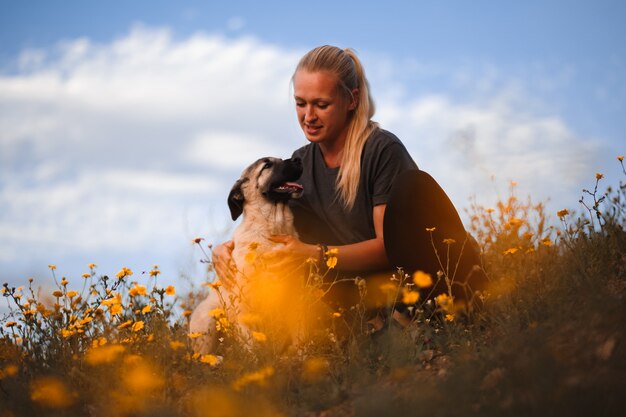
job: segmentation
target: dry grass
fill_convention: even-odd
[[[160,284],[158,267],[140,277],[123,268],[114,278],[99,274],[92,264],[83,277],[59,280],[54,266],[49,266],[58,288],[52,294],[40,292],[31,279],[24,288],[2,288],[11,312],[0,320],[0,416],[197,416],[282,415],[286,416],[475,415],[619,415],[626,405],[622,390],[626,366],[625,332],[626,326],[626,184],[599,194],[597,189],[602,179],[598,173],[594,191],[584,191],[580,214],[559,211],[560,227],[552,227],[542,205],[516,199],[513,187],[509,198],[490,208],[471,205],[471,232],[481,244],[484,266],[490,280],[483,310],[469,322],[441,293],[416,300],[418,290],[430,287],[425,276],[407,276],[400,271],[387,282],[391,305],[402,300],[413,305],[412,323],[406,329],[391,323],[374,337],[365,331],[363,305],[340,311],[315,310],[323,291],[322,273],[307,263],[309,281],[296,297],[303,316],[315,316],[290,344],[281,336],[279,314],[271,310],[249,319],[255,333],[244,333],[227,317],[233,303],[225,299],[220,346],[214,355],[194,355],[187,327],[189,310],[208,291],[220,291],[215,284],[188,295],[175,294],[175,288]]]

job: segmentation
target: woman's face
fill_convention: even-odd
[[[310,72],[305,70],[298,70],[294,77],[294,95],[298,119],[306,137],[309,141],[331,145],[344,140],[346,135],[351,112],[355,107],[357,90],[353,91],[353,98],[348,98],[345,93],[339,87],[335,76],[327,71]]]

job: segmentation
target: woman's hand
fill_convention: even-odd
[[[270,268],[278,270],[285,269],[294,269],[303,264],[308,258],[312,258],[316,261],[320,258],[319,246],[304,243],[296,237],[289,235],[274,235],[269,238],[273,242],[285,244],[284,246],[270,251],[263,254],[263,259]]]
[[[232,257],[232,253],[234,249],[234,242],[230,240],[214,247],[212,254],[212,260],[217,276],[226,289],[230,289],[234,287],[235,283],[235,270]]]

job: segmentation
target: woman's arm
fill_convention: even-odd
[[[338,249],[336,268],[343,271],[363,271],[383,269],[389,267],[389,263],[385,252],[383,236],[383,222],[385,209],[386,205],[379,205],[374,207],[373,212],[373,219],[376,237],[368,240],[352,244],[337,246],[329,246],[328,249]],[[274,251],[265,258],[270,262],[278,261],[287,254],[304,260],[308,258],[319,259],[321,258],[320,250],[318,245],[304,243],[295,237],[282,235],[280,236],[274,236],[271,240],[284,243],[286,247]]]

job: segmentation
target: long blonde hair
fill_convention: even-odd
[[[375,110],[375,105],[369,93],[369,84],[365,76],[363,67],[354,50],[349,48],[343,49],[334,46],[326,45],[315,48],[302,57],[297,66],[294,75],[300,70],[305,70],[309,72],[327,71],[335,75],[338,81],[338,87],[346,94],[347,98],[352,99],[352,90],[359,89],[358,101],[349,122],[344,149],[341,158],[339,171],[336,183],[338,196],[346,209],[350,210],[354,204],[360,183],[361,163],[361,157],[364,146],[370,134],[378,125],[371,120]]]

